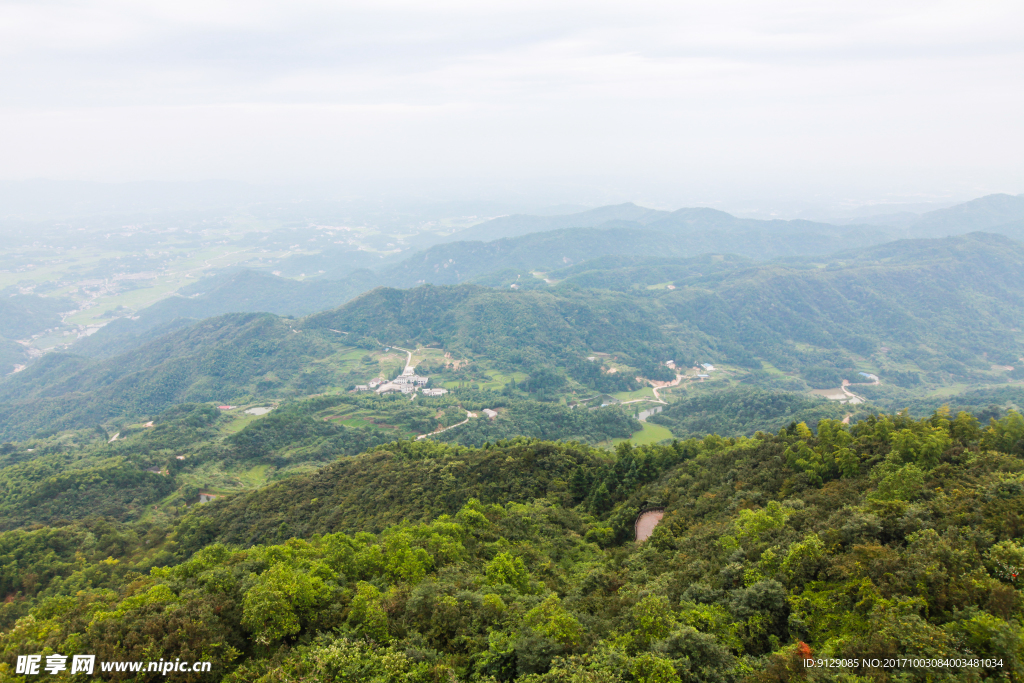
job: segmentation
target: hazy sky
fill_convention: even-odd
[[[971,197],[995,191],[1024,193],[1024,2],[1011,2],[679,2],[335,2],[107,1],[1,0],[0,5],[0,177],[119,181],[225,179],[273,183],[318,183],[352,190],[433,193],[441,199],[539,193],[561,201],[632,199],[650,204],[716,203],[740,198],[894,200]]]

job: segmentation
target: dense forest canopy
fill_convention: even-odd
[[[0,532],[0,589],[8,597],[0,608],[2,670],[8,678],[18,654],[90,652],[103,661],[210,660],[213,680],[739,681],[834,680],[838,671],[808,669],[804,658],[845,658],[842,674],[850,681],[1016,680],[1024,670],[1024,604],[1018,578],[1024,559],[1024,419],[1016,411],[982,426],[973,415],[940,410],[920,421],[903,414],[871,416],[850,427],[830,419],[737,438],[710,436],[662,445],[596,450],[583,444],[516,438],[473,448],[428,442],[398,442],[248,495],[212,502],[166,522],[116,522],[97,517]],[[635,544],[632,524],[639,511],[653,506],[666,512],[650,540]],[[166,416],[208,429],[203,412],[190,409]],[[926,661],[912,666],[849,664],[899,657]],[[120,680],[158,680],[159,674],[107,674]]]

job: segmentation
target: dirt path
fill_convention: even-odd
[[[635,538],[637,542],[642,542],[650,538],[655,528],[664,517],[664,510],[648,510],[640,515],[635,522]]]
[[[658,402],[664,404],[668,404],[665,400],[661,398],[658,393],[659,389],[663,389],[678,386],[681,382],[684,376],[685,375],[676,374],[676,378],[671,382],[658,387],[652,384],[652,390]]]
[[[470,418],[466,417],[468,418],[463,421],[450,426],[430,433],[417,436],[417,440],[421,440],[428,437],[437,435],[449,430],[467,423]]]
[[[853,403],[852,399],[856,399],[858,403],[867,402],[865,398],[855,394],[847,388],[851,383],[847,380],[843,379],[840,387],[845,395],[851,399],[850,403]],[[873,381],[870,385],[875,385],[880,384],[878,380]]]

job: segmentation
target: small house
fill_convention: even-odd
[[[489,409],[483,409],[482,413],[483,412],[486,417],[492,420],[496,418],[498,414],[495,410]]]

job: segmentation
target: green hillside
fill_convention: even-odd
[[[912,226],[912,231],[923,237],[945,236],[980,230],[999,233],[1015,239],[1024,238],[1024,195],[993,194],[947,208],[925,213]]]
[[[835,226],[798,221],[746,221],[730,217],[722,226],[692,216],[692,212],[683,214],[677,212],[663,219],[643,226],[626,222],[608,223],[599,228],[567,228],[484,242],[457,242],[438,245],[409,257],[400,264],[382,271],[382,283],[399,286],[412,286],[423,283],[456,284],[500,270],[511,269],[548,271],[608,256],[665,257],[691,258],[710,253],[728,253],[759,260],[798,256],[807,257],[823,255],[845,248],[864,247],[886,241],[887,235],[867,226]]]
[[[618,351],[632,355],[658,358],[670,349],[672,341],[663,331],[656,309],[619,294],[594,292],[562,293],[501,291],[469,285],[458,287],[421,287],[410,290],[377,289],[338,309],[310,316],[302,322],[303,330],[339,329],[357,337],[373,336],[381,340],[420,345],[438,344],[456,353],[466,352],[510,360],[518,363],[584,354],[587,350]]]
[[[9,339],[22,339],[60,325],[61,321],[60,313],[75,309],[75,303],[65,298],[16,294],[12,296],[0,296],[0,336]]]
[[[821,420],[840,420],[850,411],[845,406],[808,395],[782,391],[739,387],[718,391],[690,392],[657,414],[647,418],[651,422],[668,427],[678,437],[702,436],[706,434],[735,435],[751,436],[758,431],[776,431],[781,424],[803,422],[815,427]]]
[[[333,339],[315,334],[294,332],[290,321],[268,314],[237,314],[204,321],[154,340],[140,348],[108,360],[95,361],[67,354],[49,354],[26,370],[0,382],[0,425],[7,438],[34,433],[40,429],[57,430],[91,425],[119,416],[140,416],[159,412],[175,404],[192,401],[227,401],[271,394],[278,396],[313,393],[327,381],[316,372],[318,363],[340,349]]]
[[[1001,236],[977,234],[951,239],[904,241],[873,249],[837,254],[820,263],[752,265],[743,259],[706,257],[674,263],[667,259],[627,264],[610,258],[565,274],[565,279],[543,289],[498,289],[471,285],[373,290],[336,309],[294,320],[264,314],[230,315],[173,331],[104,361],[51,353],[24,371],[0,381],[0,433],[18,439],[38,431],[90,426],[121,415],[142,417],[186,401],[276,401],[341,389],[404,366],[404,350],[382,361],[387,346],[435,349],[425,368],[441,382],[511,390],[523,398],[572,402],[581,397],[638,390],[637,376],[672,379],[662,361],[675,358],[683,369],[695,361],[725,364],[727,382],[783,390],[834,389],[842,379],[861,382],[859,373],[878,375],[881,385],[858,384],[854,391],[878,405],[897,410],[937,391],[944,395],[1019,382],[1018,367],[1024,363],[1024,246]]]
[[[200,506],[179,519],[123,523],[98,519],[0,532],[0,588],[8,597],[0,606],[0,676],[10,677],[18,654],[90,651],[101,661],[210,660],[209,680],[608,681],[892,681],[1017,680],[1024,670],[1021,594],[1024,421],[1016,412],[983,428],[971,415],[939,412],[919,422],[902,415],[872,416],[849,428],[834,420],[746,438],[707,437],[663,446],[619,447],[613,455],[581,445],[521,439],[474,449],[427,443],[396,444],[253,493]],[[649,541],[633,543],[633,522],[639,510],[660,507],[665,515]],[[828,669],[807,668],[806,657],[843,660]],[[885,663],[895,656],[913,661],[905,666]],[[135,680],[159,680],[160,674],[140,673]]]
[[[26,365],[30,359],[24,347],[16,342],[6,339],[0,338],[0,374],[7,374],[13,372],[16,365]]]
[[[526,683],[921,683],[1023,680],[1024,668],[1024,245],[993,232],[875,244],[890,233],[934,235],[973,223],[1003,234],[1019,219],[1019,198],[998,195],[876,229],[795,221],[750,221],[709,209],[655,211],[629,204],[560,216],[508,216],[455,233],[470,222],[404,229],[412,218],[396,217],[394,230],[319,226],[213,244],[210,236],[186,231],[173,259],[201,270],[243,241],[263,268],[288,261],[288,274],[324,274],[335,251],[382,264],[342,280],[285,278],[237,269],[192,284],[62,352],[51,352],[0,380],[0,681],[30,682],[16,668],[26,655],[96,654],[98,679],[155,682],[167,674],[146,670],[147,662],[208,661],[210,672],[173,672],[175,680],[277,683],[324,681]],[[57,298],[7,296],[10,334],[36,334],[61,314]],[[94,253],[86,277],[167,266],[164,256],[107,257]],[[380,393],[355,386],[398,377],[408,365],[444,392]],[[168,236],[122,229],[110,239],[127,250],[170,244]],[[76,297],[131,296],[132,279],[122,289],[75,293],[69,284],[47,286]],[[22,364],[24,348],[0,336],[0,363]],[[641,513],[662,516],[648,539],[635,538]],[[504,237],[485,243],[459,240],[490,230]],[[139,671],[103,669],[114,661],[141,663]],[[65,670],[53,680],[86,680]]]
[[[62,323],[60,313],[72,310],[76,307],[73,301],[58,297],[47,297],[36,295],[12,294],[8,292],[0,297],[0,376],[12,373],[17,365],[26,365],[32,359],[26,348],[13,340],[24,340],[36,335],[45,333],[47,329],[59,327]]]
[[[162,300],[140,311],[136,316],[114,320],[89,337],[75,343],[73,349],[76,354],[105,358],[136,348],[161,335],[201,319],[239,312],[267,312],[279,315],[300,316],[336,307],[375,285],[377,278],[369,271],[355,271],[343,280],[317,280],[301,282],[252,270],[244,270],[206,278],[183,288],[174,296]]]
[[[766,360],[779,367],[832,367],[850,371],[862,358],[900,384],[928,379],[939,384],[956,377],[972,381],[1001,381],[991,372],[992,365],[1013,365],[1024,353],[1019,332],[1024,316],[1024,246],[1001,236],[980,233],[943,240],[908,240],[863,250],[842,252],[812,264],[801,258],[757,267],[741,260],[704,258],[691,260],[657,259],[624,264],[621,259],[605,259],[546,274],[558,283],[549,289],[554,292],[603,287],[631,293],[661,308],[661,315],[679,330],[692,330],[716,342],[719,360],[757,366],[756,359]]]

